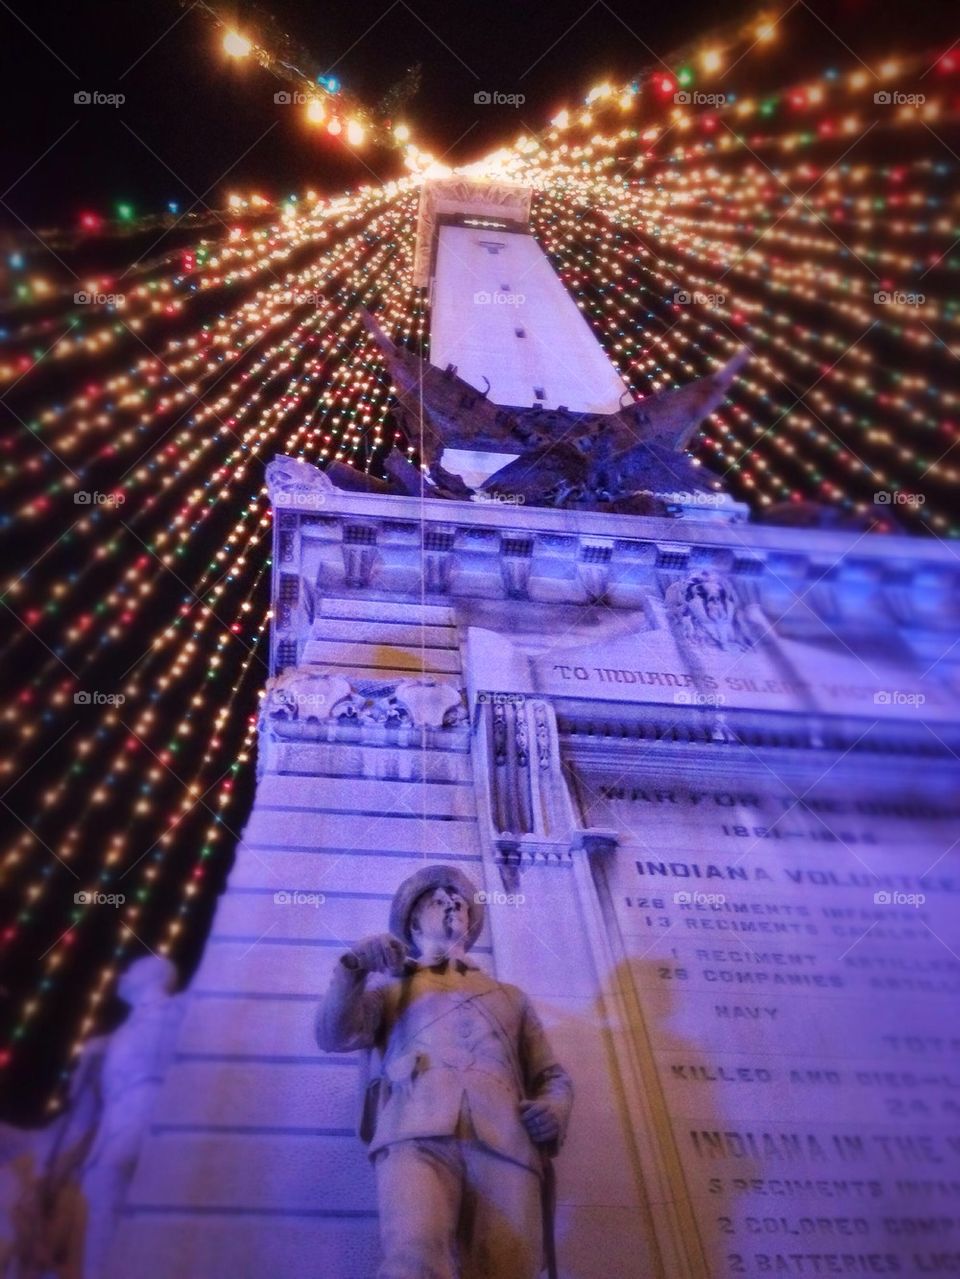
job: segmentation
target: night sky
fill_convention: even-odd
[[[7,59],[1,83],[4,189],[1,224],[16,228],[18,218],[34,227],[69,223],[83,209],[103,210],[124,199],[146,214],[178,202],[181,211],[197,200],[214,204],[239,185],[277,197],[306,185],[332,192],[360,182],[386,180],[403,172],[395,154],[371,149],[356,160],[341,146],[306,130],[297,112],[275,104],[272,95],[284,84],[252,64],[229,62],[204,4],[166,0],[86,0],[73,4],[16,2],[0,9],[0,40]],[[469,161],[525,131],[538,131],[549,114],[604,77],[626,80],[712,28],[754,13],[758,7],[724,0],[637,4],[560,0],[542,4],[386,0],[317,5],[281,0],[261,7],[236,4],[237,28],[281,30],[310,52],[317,66],[340,77],[344,85],[372,107],[413,63],[422,63],[422,87],[406,113],[426,147],[450,163]],[[812,56],[846,58],[848,48],[867,58],[908,32],[912,42],[946,45],[960,33],[956,5],[949,0],[926,0],[921,6],[901,0],[797,0],[828,23],[808,22],[804,47],[781,50],[784,71]],[[122,107],[73,105],[77,89],[125,94]],[[474,93],[482,89],[526,96],[523,106],[474,106]]]

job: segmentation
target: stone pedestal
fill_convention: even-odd
[[[686,1279],[782,1273],[947,1274],[960,1211],[956,1036],[958,853],[957,563],[938,543],[341,493],[306,467],[275,492],[273,676],[262,704],[257,796],[197,976],[115,1243],[109,1279],[299,1275],[372,1279],[377,1262],[374,1180],[357,1136],[357,1062],[320,1053],[312,1039],[313,1015],[333,961],[356,936],[383,929],[394,888],[426,860],[458,863],[488,891],[487,927],[474,952],[485,967],[529,992],[577,1089],[573,1120],[559,1164],[558,1250],[564,1279]],[[816,1256],[821,1270],[789,1270],[796,1254]],[[920,1219],[948,1223],[924,1237]]]

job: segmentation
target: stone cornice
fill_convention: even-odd
[[[790,528],[759,524],[737,525],[539,507],[519,508],[509,503],[460,501],[345,492],[332,487],[323,494],[322,504],[308,509],[303,503],[279,501],[274,512],[278,518],[289,513],[300,515],[304,533],[315,527],[320,536],[334,525],[363,526],[381,531],[383,539],[420,541],[420,529],[453,534],[452,550],[498,539],[534,540],[536,547],[578,556],[582,547],[609,548],[611,561],[624,557],[653,560],[672,551],[704,561],[723,557],[732,573],[756,573],[758,565],[772,565],[780,575],[825,577],[842,570],[845,577],[863,573],[886,580],[913,579],[923,572],[960,578],[960,555],[948,544],[911,537]]]

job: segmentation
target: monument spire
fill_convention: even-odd
[[[431,360],[424,360],[395,344],[368,310],[360,315],[391,375],[397,420],[419,453],[427,485],[396,449],[388,459],[386,488],[372,481],[367,490],[462,499],[493,496],[531,504],[643,513],[681,511],[685,505],[729,518],[743,518],[746,509],[723,496],[721,482],[692,460],[685,449],[701,424],[722,402],[749,355],[742,346],[723,367],[702,379],[635,400],[551,267],[525,221],[529,198],[500,217],[490,216],[490,183],[446,179],[424,185],[418,231],[418,263],[431,262]],[[356,479],[344,477],[344,487],[357,487]]]

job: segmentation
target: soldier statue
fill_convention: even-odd
[[[494,980],[466,958],[483,925],[483,896],[457,867],[431,864],[402,882],[391,904],[390,933],[366,937],[339,959],[316,1019],[317,1044],[328,1053],[368,1049],[368,1080],[359,1134],[368,1144],[376,1175],[383,1259],[377,1279],[536,1279],[545,1263],[555,1275],[552,1238],[552,1161],[563,1141],[572,1103],[572,1083],[554,1055],[534,1008],[519,987]]]

